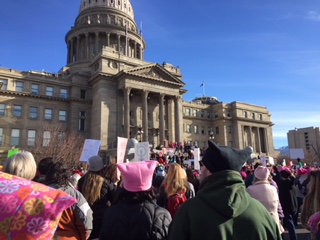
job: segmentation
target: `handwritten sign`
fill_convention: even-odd
[[[117,163],[121,163],[125,162],[124,160],[126,149],[127,144],[128,140],[127,138],[118,137],[117,140]]]
[[[87,162],[89,158],[95,155],[99,155],[98,154],[100,147],[101,144],[101,140],[86,139],[84,145],[81,155],[80,160],[81,161]]]

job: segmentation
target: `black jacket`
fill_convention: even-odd
[[[151,202],[143,202],[145,203],[138,204],[120,203],[107,209],[104,216],[100,233],[100,240],[108,239],[109,240],[156,240],[167,239],[168,230],[171,220],[171,215],[167,210]]]

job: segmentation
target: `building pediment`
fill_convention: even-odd
[[[182,87],[186,84],[160,65],[158,64],[149,64],[147,65],[141,66],[128,69],[121,71],[118,75],[118,77],[125,75],[130,76],[152,80],[175,85]]]

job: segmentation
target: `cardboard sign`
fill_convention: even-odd
[[[200,150],[199,148],[195,148],[194,151],[194,169],[196,170],[200,170],[200,163],[199,165],[200,157]]]
[[[149,142],[140,142],[136,144],[135,149],[135,158],[134,156],[135,161],[141,161],[150,160],[150,155]]]
[[[81,161],[87,162],[89,158],[93,156],[98,155],[99,149],[100,149],[101,141],[101,140],[86,139],[84,145],[81,155],[80,160]]]
[[[124,160],[125,156],[126,148],[128,140],[127,138],[118,137],[117,140],[117,163],[121,163],[125,162]]]

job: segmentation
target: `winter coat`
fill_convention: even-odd
[[[279,190],[279,197],[283,210],[283,212],[285,216],[295,214],[297,211],[297,203],[296,192],[293,180],[289,179],[287,179],[281,181],[278,186]]]
[[[247,192],[248,192],[250,196],[254,198],[263,204],[274,219],[276,222],[279,228],[281,234],[283,232],[283,228],[280,224],[278,210],[279,202],[279,198],[278,194],[277,189],[273,186],[267,181],[257,181],[252,185],[247,188]]]
[[[148,239],[157,240],[167,239],[169,225],[171,221],[171,215],[167,210],[151,202],[143,202],[145,203],[137,204],[119,203],[107,209],[104,216],[100,233],[100,240],[150,240]]]
[[[215,173],[203,180],[201,184],[200,190],[196,196],[183,204],[178,211],[169,228],[169,240],[183,239],[194,240],[207,240],[212,239],[227,240],[231,239],[248,240],[273,240],[282,239],[276,223],[264,206],[259,202],[251,197],[246,191],[245,185],[239,172],[228,170]]]
[[[90,236],[90,239],[94,239],[99,237],[102,221],[104,214],[107,208],[111,206],[115,197],[116,187],[114,184],[109,181],[109,180],[105,179],[101,188],[100,194],[100,198],[93,203],[94,204],[89,204],[93,212],[93,229]],[[79,191],[82,192],[82,188],[84,183],[84,177],[79,180]]]
[[[69,186],[62,187],[56,184],[52,184],[48,186],[64,191],[71,196],[77,199],[77,203],[68,209],[63,212],[59,222],[56,234],[58,236],[54,239],[63,240],[86,240],[89,236],[92,229],[92,211],[89,205],[86,200],[80,192],[73,187],[70,182]]]

